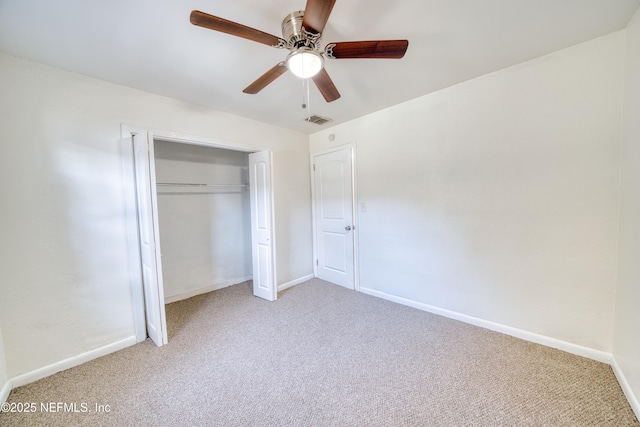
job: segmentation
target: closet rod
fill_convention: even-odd
[[[212,184],[192,183],[157,183],[156,186],[176,186],[199,187],[241,187],[248,188],[250,184]]]

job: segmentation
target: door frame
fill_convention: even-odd
[[[146,312],[140,262],[136,193],[135,188],[135,178],[129,165],[129,157],[134,153],[128,153],[126,148],[121,145],[121,156],[123,160],[127,231],[129,266],[129,274],[131,286],[134,327],[137,342],[143,342],[147,337],[146,322],[145,318]],[[258,146],[232,141],[158,129],[154,129],[121,123],[121,141],[130,138],[134,134],[147,132],[151,141],[158,139],[170,142],[224,149],[241,152],[250,153],[261,151],[271,151],[269,147]],[[273,249],[272,256],[272,279],[274,288],[277,296],[276,244],[275,220],[273,216],[274,208],[274,199],[273,176],[270,192],[271,200],[271,218]],[[273,163],[271,163],[271,172],[273,175]]]
[[[354,225],[353,238],[353,256],[354,287],[356,291],[360,291],[359,256],[359,233],[360,229],[357,205],[357,178],[356,159],[357,147],[356,143],[348,143],[340,145],[310,152],[311,197],[312,205],[313,268],[314,277],[317,277],[318,272],[316,262],[318,258],[317,235],[317,229],[316,206],[315,198],[316,194],[315,175],[313,167],[315,157],[346,149],[350,149],[352,192],[352,213]]]

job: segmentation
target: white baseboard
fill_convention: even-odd
[[[4,383],[0,389],[0,405],[5,402],[6,402],[12,389],[12,385],[10,381],[8,379],[5,384]]]
[[[516,328],[441,308],[379,291],[369,288],[360,286],[360,291],[364,293],[404,305],[474,325],[536,343],[601,362],[611,364],[612,360],[612,355],[606,352],[586,347]]]
[[[201,288],[176,295],[165,297],[165,304],[172,303],[199,295],[217,290],[250,280],[252,280],[252,276],[250,276],[228,280],[224,282]],[[278,292],[282,291],[296,285],[316,277],[312,274],[308,275],[280,285],[278,285]]]
[[[179,294],[165,297],[164,302],[166,304],[170,304],[174,302],[204,294],[241,283],[245,282],[253,278],[250,276],[227,280],[221,283],[217,283],[214,285],[208,286]],[[283,284],[278,285],[278,292],[284,291],[284,290],[301,283],[314,278],[314,274],[309,274],[307,275]]]
[[[296,285],[312,279],[315,277],[314,274],[310,274],[302,277],[286,283],[282,284],[278,286],[278,292],[282,291]]]
[[[186,299],[199,295],[217,290],[248,281],[248,280],[252,280],[252,276],[243,277],[227,280],[223,282],[211,285],[186,292],[171,296],[165,297],[165,304],[171,303]]]
[[[14,388],[22,386],[52,375],[58,372],[80,365],[89,361],[117,351],[133,345],[137,343],[135,335],[95,349],[63,360],[55,363],[15,377],[10,379],[11,386]]]
[[[629,403],[637,418],[640,419],[640,402],[638,398],[634,393],[624,373],[616,361],[615,357],[612,357],[611,366],[618,381]]]

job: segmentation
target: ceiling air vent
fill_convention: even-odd
[[[320,125],[322,125],[328,122],[332,121],[332,119],[316,115],[312,115],[312,116],[305,118],[304,120],[308,122],[314,123]]]

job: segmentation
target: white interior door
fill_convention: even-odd
[[[253,272],[253,292],[255,296],[271,301],[277,300],[277,289],[275,279],[275,250],[272,202],[271,173],[271,152],[265,151],[249,154],[251,213],[252,254]]]
[[[354,289],[354,239],[352,158],[350,147],[341,150],[314,156],[314,201],[316,234],[315,239],[316,244],[317,264],[316,274],[319,278],[345,287],[349,289]]]
[[[135,134],[133,142],[134,148],[134,164],[136,189],[141,266],[145,305],[147,334],[158,347],[168,343],[167,337],[163,283],[160,256],[159,233],[157,210],[155,169],[155,165],[151,135],[145,132]]]

